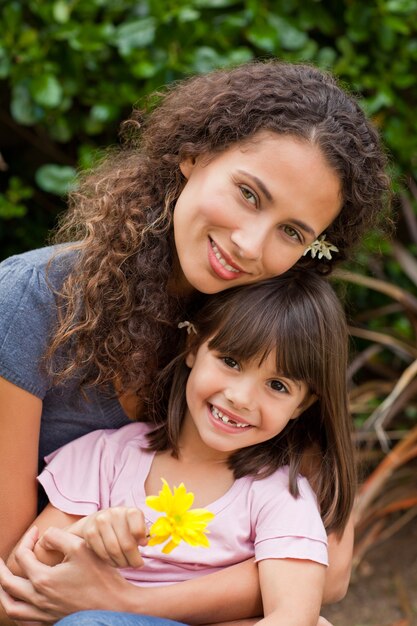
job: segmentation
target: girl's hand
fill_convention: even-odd
[[[65,529],[69,532],[83,538],[88,546],[101,559],[110,565],[117,568],[133,567],[137,568],[143,566],[143,560],[138,549],[138,545],[147,545],[146,527],[142,511],[136,508],[120,507],[107,508],[81,519]]]

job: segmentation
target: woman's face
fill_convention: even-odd
[[[306,248],[333,222],[341,208],[341,188],[338,176],[328,165],[318,147],[293,137],[262,131],[253,137],[250,142],[240,143],[219,154],[201,156],[196,159],[187,159],[181,163],[181,171],[187,180],[176,204],[173,218],[175,242],[180,271],[176,279],[177,287],[184,291],[195,289],[205,293],[215,293],[234,286],[255,282],[282,274],[296,263]]]

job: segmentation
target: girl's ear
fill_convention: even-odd
[[[292,419],[296,419],[297,418],[306,410],[311,406],[318,400],[318,396],[315,396],[317,395],[311,393],[307,396],[297,408],[292,417]]]
[[[180,170],[184,177],[188,180],[194,167],[196,163],[196,158],[194,157],[187,157],[187,158],[180,162]]]

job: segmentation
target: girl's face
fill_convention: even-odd
[[[261,364],[258,360],[239,362],[230,355],[220,354],[208,348],[208,342],[204,342],[195,353],[188,353],[186,363],[191,368],[186,387],[187,410],[184,425],[184,432],[191,433],[191,440],[202,449],[217,458],[227,458],[233,451],[269,440],[281,432],[290,420],[297,418],[316,398],[308,392],[307,384],[283,377],[276,371],[275,354],[271,352]]]
[[[187,181],[175,207],[173,219],[176,249],[181,273],[175,278],[178,288],[184,290],[196,289],[205,293],[215,293],[237,285],[251,283],[282,274],[297,262],[305,250],[335,219],[341,209],[341,188],[338,176],[327,164],[318,147],[293,137],[262,131],[249,142],[237,144],[222,153],[184,160],[181,164],[181,170]]]

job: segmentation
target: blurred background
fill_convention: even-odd
[[[396,231],[390,239],[372,232],[354,262],[340,270],[334,281],[345,302],[351,329],[350,395],[361,480],[357,506],[357,533],[352,584],[347,599],[326,614],[339,626],[408,626],[417,621],[417,206],[417,0],[54,0],[0,0],[0,258],[45,244],[59,214],[65,207],[65,194],[74,184],[75,171],[90,167],[106,147],[117,142],[119,124],[151,92],[176,79],[257,58],[277,57],[285,60],[311,62],[334,72],[345,87],[355,94],[380,131],[388,153],[393,184]]]

